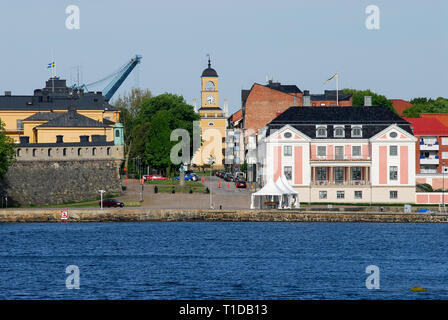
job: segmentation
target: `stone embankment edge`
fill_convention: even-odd
[[[33,222],[153,222],[220,222],[337,222],[361,222],[394,223],[448,223],[448,214],[413,214],[378,212],[335,212],[262,210],[210,210],[188,209],[156,209],[134,208],[123,209],[115,208],[113,209],[78,209],[68,210],[69,216],[68,220],[61,220],[61,209],[9,209],[0,211],[0,223]]]

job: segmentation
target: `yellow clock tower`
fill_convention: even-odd
[[[208,60],[208,67],[202,72],[201,79],[201,106],[198,111],[201,118],[200,122],[201,132],[201,138],[203,142],[202,146],[195,154],[193,158],[193,163],[199,166],[201,166],[208,163],[210,157],[214,157],[214,168],[222,168],[224,165],[224,153],[227,122],[226,116],[223,112],[219,105],[218,76],[217,72],[211,67],[210,57]]]
[[[202,117],[215,116],[216,112],[218,116],[222,116],[222,111],[219,105],[218,79],[218,74],[211,66],[210,58],[208,61],[208,68],[203,71],[201,78],[201,107],[199,110],[199,112]]]

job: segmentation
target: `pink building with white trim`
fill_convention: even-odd
[[[364,203],[415,203],[415,145],[417,140],[413,135],[409,124],[387,108],[377,107],[324,107],[305,107],[301,108],[290,108],[267,125],[261,133],[258,148],[257,170],[261,175],[262,184],[272,178],[276,180],[280,175],[284,175],[298,193],[301,202]]]

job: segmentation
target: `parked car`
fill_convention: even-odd
[[[143,178],[144,181],[163,180],[169,180],[169,178],[161,176],[161,175],[156,174],[152,174],[150,175],[144,175]]]
[[[238,180],[245,180],[246,177],[244,172],[235,172],[234,174],[234,178]]]
[[[228,182],[235,181],[235,180],[231,173],[226,173],[224,177],[224,180]]]
[[[103,201],[103,207],[124,207],[124,203],[119,201],[116,199],[106,199],[104,200]],[[99,202],[99,206],[101,207],[101,199]]]
[[[237,188],[246,188],[247,186],[245,181],[243,180],[237,180],[236,183],[235,182]]]
[[[191,174],[185,174],[185,181],[197,181],[199,179],[197,175],[193,173]],[[177,176],[172,179],[176,180],[180,180],[180,176]]]

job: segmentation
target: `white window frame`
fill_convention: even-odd
[[[389,180],[392,181],[398,181],[398,166],[389,166]],[[392,174],[393,173],[395,173],[395,177],[393,179]],[[397,170],[392,170],[392,168],[394,168]]]
[[[362,148],[361,146],[353,145],[352,148],[352,157],[362,157]],[[359,154],[355,155],[354,150],[354,148],[359,148]]]
[[[327,199],[328,195],[327,191],[326,190],[322,190],[320,191],[319,192],[319,199]]]
[[[396,145],[390,145],[389,148],[389,156],[398,156],[398,146]],[[395,149],[395,154],[392,154],[392,150]]]
[[[353,138],[357,137],[362,138],[362,126],[355,125],[357,126],[352,126],[351,129],[351,137]],[[359,135],[355,135],[354,132],[355,129],[359,129],[360,130],[360,134]]]
[[[354,199],[362,199],[363,195],[362,197],[362,191],[360,190],[355,190],[354,193]],[[357,196],[357,192],[359,194],[360,192],[360,196]]]
[[[398,191],[396,190],[390,190],[389,193],[390,199],[397,199],[398,197]],[[394,197],[393,195],[394,192]]]
[[[337,199],[345,199],[345,191],[341,190],[337,191],[336,190]]]
[[[283,169],[283,173],[286,179],[290,181],[292,180],[293,173],[292,168],[292,166],[284,166]],[[284,169],[289,168],[291,169],[289,170],[290,174],[291,174],[289,178],[288,177],[287,173],[286,175],[286,170]]]
[[[284,146],[283,149],[283,155],[286,156],[292,156],[292,146],[288,145],[286,146]],[[289,152],[286,151],[288,150]]]
[[[448,152],[442,152],[442,159],[448,159]]]
[[[334,130],[333,135],[336,138],[344,138],[345,136],[345,126],[343,125],[335,125],[333,129]],[[342,134],[340,135],[336,135],[337,130],[340,130],[338,129],[342,129]]]
[[[325,125],[319,125],[317,126],[316,127],[316,137],[319,138],[326,138],[328,134],[327,130],[327,126]],[[325,135],[320,135],[319,133],[319,129],[324,129],[325,131]]]
[[[17,130],[19,131],[23,131],[24,129],[24,127],[23,120],[19,119],[16,121],[17,125]]]
[[[327,149],[326,146],[317,146],[317,156],[320,157],[326,157],[327,153],[326,152]],[[319,150],[324,150],[323,154],[320,154]]]

